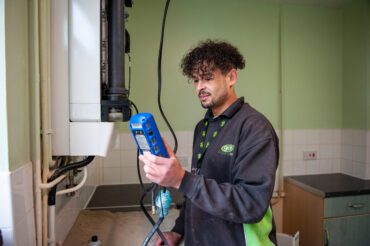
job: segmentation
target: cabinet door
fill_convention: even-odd
[[[359,246],[365,246],[369,245],[370,239],[370,214],[364,214],[366,215],[347,216],[334,218],[330,218],[324,219],[324,245],[331,246],[346,246],[350,245]]]

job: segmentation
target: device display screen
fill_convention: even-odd
[[[135,137],[139,146],[142,151],[150,151],[150,148],[145,136],[142,134],[136,134]]]

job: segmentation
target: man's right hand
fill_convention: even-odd
[[[167,241],[169,245],[167,246],[177,246],[180,241],[182,237],[181,235],[175,232],[163,232],[163,234]],[[160,237],[158,235],[154,245],[156,246],[160,246],[165,244],[164,243]]]

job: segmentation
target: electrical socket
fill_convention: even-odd
[[[317,160],[318,156],[318,152],[316,151],[303,151],[303,160]]]

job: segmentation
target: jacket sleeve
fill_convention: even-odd
[[[275,176],[278,160],[278,148],[277,139],[271,129],[262,129],[263,133],[257,136],[260,129],[256,131],[257,135],[241,138],[238,148],[234,164],[232,168],[233,182],[227,183],[218,183],[213,179],[209,179],[201,175],[196,175],[186,172],[179,189],[194,205],[208,213],[225,220],[236,223],[255,223],[260,221],[264,216],[269,206],[274,186]]]
[[[185,212],[186,200],[185,200],[182,207],[180,211],[180,213],[178,217],[175,222],[175,224],[171,231],[175,232],[183,236],[184,235],[185,221]]]

